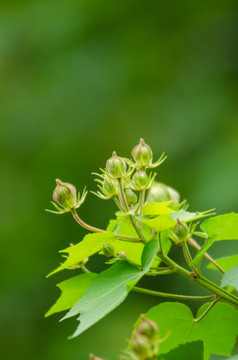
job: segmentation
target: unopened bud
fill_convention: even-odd
[[[142,335],[146,336],[151,339],[152,339],[158,335],[158,325],[153,321],[147,318],[143,315],[141,316],[142,320],[139,325],[137,329],[138,333],[139,333]]]
[[[106,168],[108,172],[112,177],[117,178],[122,178],[124,174],[125,176],[126,170],[126,163],[123,158],[117,156],[115,151],[113,153],[111,158],[107,160],[106,164]]]
[[[137,203],[137,195],[130,189],[125,189],[125,194],[128,205],[133,205]]]
[[[153,183],[148,194],[148,202],[159,202],[172,201],[170,206],[174,206],[179,204],[180,199],[180,195],[177,191],[170,187],[162,183],[154,182]]]
[[[137,333],[135,333],[134,337],[131,342],[131,348],[134,353],[139,356],[143,356],[143,360],[144,359],[150,358],[153,355],[151,346],[150,342],[148,338]]]
[[[189,230],[187,225],[185,224],[187,223],[181,222],[178,218],[177,220],[177,224],[175,226],[173,230],[173,232],[176,236],[177,237],[179,242],[187,241],[189,234]]]
[[[152,151],[149,145],[145,144],[144,140],[141,137],[139,145],[135,146],[132,151],[132,155],[136,163],[141,166],[141,167],[150,165],[152,161]]]
[[[126,259],[126,253],[123,251],[118,253],[118,257],[122,259]]]
[[[119,191],[119,189],[117,181],[113,180],[104,180],[103,185],[103,189],[105,190],[106,194],[113,197],[114,196],[118,195]]]
[[[60,205],[65,208],[70,208],[74,205],[76,204],[77,200],[76,189],[72,184],[66,183],[63,182],[58,179],[56,179],[57,186],[56,187],[53,193],[53,199]]]
[[[144,171],[137,169],[136,173],[133,176],[133,182],[135,186],[138,190],[142,190],[145,189],[148,183],[148,177],[146,173]]]
[[[102,250],[103,250],[104,255],[107,257],[111,257],[115,254],[115,250],[113,246],[111,244],[107,244],[106,243],[102,244],[103,246]]]

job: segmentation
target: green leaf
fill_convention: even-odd
[[[190,212],[186,211],[183,209],[182,209],[176,212],[171,213],[170,216],[173,220],[176,220],[177,218],[181,221],[188,222],[196,220],[204,217],[209,216],[211,215],[211,211],[214,209],[202,212]]]
[[[218,259],[214,260],[226,271],[235,266],[238,265],[238,255],[234,255],[232,256]],[[219,270],[211,263],[209,263],[207,267],[207,268],[215,270]]]
[[[73,246],[59,252],[68,253],[69,255],[66,261],[55,270],[48,275],[49,276],[62,270],[75,265],[80,262],[84,259],[87,258],[101,250],[103,242],[112,243],[117,240],[117,236],[113,233],[108,232],[106,233],[95,233],[86,235],[83,240],[79,243]]]
[[[238,239],[238,214],[234,213],[228,213],[230,214],[221,215],[210,218],[204,221],[200,226],[203,232],[205,232],[209,237],[208,239],[201,248],[198,252],[196,256],[193,260],[191,264],[195,264],[199,263],[202,258],[204,254],[211,246],[215,241],[226,240],[234,240]]]
[[[142,207],[142,215],[145,216],[164,215],[173,212],[173,210],[168,207],[169,203],[170,205],[172,201],[168,201],[164,202],[158,202],[160,203],[152,202],[148,203]]]
[[[157,360],[203,360],[203,344],[201,341],[198,341],[194,342],[188,343],[184,345],[180,345],[179,347],[175,349],[170,351],[168,354],[164,355],[160,355]]]
[[[221,282],[221,287],[225,287],[229,285],[233,287],[237,290],[238,290],[238,265],[234,267],[233,267],[226,272],[223,276]]]
[[[230,358],[225,359],[227,360],[238,360],[238,355],[235,355]]]
[[[176,225],[176,220],[172,220],[170,216],[170,215],[166,214],[168,215],[163,215],[156,217],[152,219],[146,219],[142,217],[137,217],[140,222],[155,230],[159,232],[170,228]]]
[[[60,297],[54,305],[50,309],[44,316],[47,317],[55,313],[70,309],[76,302],[80,300],[84,293],[89,287],[97,275],[97,274],[93,273],[88,274],[81,274],[66,280],[58,284],[57,285],[62,293]]]
[[[142,255],[143,259],[142,262],[144,266],[143,271],[125,261],[120,261],[98,275],[86,292],[85,292],[83,296],[65,316],[62,320],[71,317],[80,313],[79,319],[80,323],[72,337],[75,337],[80,334],[105,316],[124,301],[128,293],[131,289],[149,269],[158,249],[158,242],[154,239],[153,239],[146,244]]]
[[[179,303],[166,302],[158,305],[149,310],[149,312],[145,316],[157,323],[159,327],[160,337],[162,339],[172,330],[171,334],[165,341],[160,344],[159,350],[159,354],[165,354],[182,344],[195,341],[203,341],[204,345],[204,360],[208,360],[211,354],[216,354],[229,356],[234,345],[238,331],[238,311],[228,304],[222,303],[217,303],[202,320],[197,323],[194,320],[191,310],[183,304]],[[198,311],[197,318],[199,318],[209,305],[208,303],[202,306]]]

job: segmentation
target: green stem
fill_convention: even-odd
[[[219,297],[215,299],[214,300],[204,312],[198,319],[194,319],[194,322],[198,323],[198,322],[202,320],[205,316],[212,308],[220,299]]]
[[[198,301],[210,300],[214,298],[214,296],[213,295],[207,296],[196,296],[182,295],[166,293],[145,289],[138,287],[134,287],[132,290],[136,292],[152,295],[160,297],[164,297],[173,299],[182,300],[200,300]]]
[[[189,249],[186,242],[183,242],[182,245],[183,253],[186,261],[188,265],[196,274],[200,275],[199,271],[197,270],[195,266],[191,265],[190,265],[192,261],[192,257],[190,253]]]
[[[175,271],[174,269],[171,269],[167,270],[155,271],[146,273],[145,275],[150,276],[152,276],[165,275],[174,273]]]
[[[160,249],[158,253],[158,255],[164,263],[170,267],[173,267],[177,273],[185,277],[190,280],[191,280],[215,294],[219,297],[225,301],[234,305],[238,306],[238,298],[236,297],[232,294],[221,288],[207,279],[196,274],[191,273],[182,267],[171,259],[166,255],[163,253],[162,244],[160,237],[159,236],[160,245]],[[148,241],[144,235],[145,234],[141,233],[141,238],[144,243]],[[134,220],[132,223],[134,227],[138,229],[139,232],[140,230]]]

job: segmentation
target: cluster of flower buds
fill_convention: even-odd
[[[130,343],[130,350],[125,352],[125,356],[120,358],[122,360],[126,359],[135,360],[148,360],[152,358],[157,355],[158,351],[158,345],[161,341],[158,335],[158,325],[153,321],[147,318],[143,315],[141,315],[141,321],[138,326],[136,331]]]
[[[177,222],[173,230],[171,230],[169,235],[170,239],[176,243],[179,243],[186,242],[191,235],[188,227],[187,224],[177,219]]]
[[[57,179],[56,180],[57,185],[53,193],[53,196],[54,202],[51,202],[56,209],[57,211],[46,210],[46,211],[58,214],[62,214],[70,211],[73,209],[79,208],[85,200],[87,193],[86,188],[84,188],[81,198],[79,192],[77,197],[77,194],[76,189],[73,184],[62,182],[61,180]]]

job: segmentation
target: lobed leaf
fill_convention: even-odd
[[[176,220],[171,219],[170,215],[166,214],[168,215],[161,215],[152,219],[148,219],[141,217],[137,217],[137,218],[141,223],[146,225],[151,228],[159,232],[170,228],[176,225]]]
[[[229,356],[234,345],[238,331],[237,322],[238,324],[238,311],[228,304],[222,303],[217,303],[202,320],[197,323],[195,322],[190,309],[183,304],[179,303],[166,302],[158,305],[149,310],[149,312],[145,316],[157,323],[159,327],[160,338],[164,338],[172,329],[171,335],[165,341],[160,344],[159,355],[168,353],[182,344],[195,341],[202,341],[204,344],[204,360],[208,360],[211,354],[216,354]],[[202,306],[198,311],[197,318],[205,311],[209,304],[207,303]],[[135,323],[137,327],[139,322]]]
[[[214,210],[210,210],[202,212],[189,212],[183,209],[179,209],[181,210],[174,212],[170,214],[170,217],[174,220],[178,219],[181,221],[188,222],[200,219],[201,218],[212,215],[210,212]]]
[[[234,213],[228,213],[230,214],[221,215],[210,218],[204,221],[200,226],[203,232],[205,232],[209,237],[207,241],[206,241],[198,252],[196,256],[193,260],[191,264],[195,264],[199,263],[202,258],[204,254],[211,246],[215,241],[226,240],[238,240],[238,214]]]
[[[81,274],[66,280],[58,284],[57,285],[62,293],[60,297],[54,305],[50,309],[44,316],[47,317],[55,313],[70,309],[76,302],[80,300],[84,293],[89,287],[97,275],[97,274],[93,273],[88,274]]]
[[[62,320],[76,315],[80,313],[79,319],[80,323],[72,337],[75,337],[80,334],[105,316],[124,301],[128,293],[131,289],[141,278],[148,270],[158,250],[158,244],[157,240],[153,239],[145,245],[142,256],[142,263],[144,266],[143,271],[125,261],[121,261],[116,263],[109,268],[98,275],[83,296],[65,316]]]
[[[230,285],[231,286],[238,290],[238,265],[236,265],[236,266],[229,269],[223,276],[221,282],[221,287],[225,287]]]
[[[86,235],[83,240],[79,243],[73,246],[59,252],[68,253],[69,255],[66,261],[62,264],[55,270],[48,275],[49,276],[62,270],[71,267],[101,250],[103,242],[112,243],[118,238],[115,234],[111,232],[104,233],[95,233]]]
[[[172,201],[167,201],[165,202],[150,202],[144,205],[142,209],[142,215],[144,216],[148,216],[163,215],[168,214],[173,212],[173,210],[168,207],[169,203],[170,205]]]

